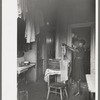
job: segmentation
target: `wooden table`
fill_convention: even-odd
[[[18,75],[26,71],[30,68],[36,65],[34,64],[29,64],[31,65],[23,66],[19,67],[18,65],[17,69],[17,73]]]
[[[89,74],[91,75],[86,75],[87,82],[88,84],[88,88],[91,94],[91,99],[94,100],[95,99],[94,96],[95,92],[96,94],[96,89],[95,84],[96,86],[95,81],[95,75],[93,75]]]
[[[28,71],[31,67],[35,67],[35,64],[31,64],[26,66],[17,67],[17,77],[18,77],[23,73],[24,74],[24,78],[20,81],[18,81],[18,85],[21,81],[25,80],[26,84],[27,83],[26,78],[26,71]]]

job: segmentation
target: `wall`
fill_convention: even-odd
[[[69,23],[81,23],[91,21],[89,22],[93,21],[95,16],[94,15],[95,11],[94,7],[95,5],[95,1],[93,0],[65,0],[60,2],[62,3],[58,6],[61,6],[57,9],[59,9],[58,14],[59,12],[59,19],[61,19],[61,22],[66,24],[66,22]]]

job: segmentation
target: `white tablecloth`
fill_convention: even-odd
[[[18,65],[17,70],[17,74],[19,74],[28,70],[30,67],[35,66],[35,64],[30,64],[30,65],[19,67]]]
[[[49,76],[49,75],[53,75],[57,74],[60,75],[61,73],[61,71],[59,70],[47,69],[46,69],[44,78],[45,82],[48,82]]]
[[[90,92],[96,92],[95,85],[95,75],[86,75],[87,83],[88,83],[88,87]]]

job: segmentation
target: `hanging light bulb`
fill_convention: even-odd
[[[51,43],[52,41],[52,39],[51,38],[47,38],[46,41],[47,43]]]
[[[72,35],[73,39],[75,35],[73,32]]]
[[[50,25],[50,23],[48,22],[46,22],[46,25]]]

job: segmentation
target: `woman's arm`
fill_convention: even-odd
[[[67,45],[63,43],[62,45],[67,47],[66,48],[74,52],[78,52],[78,50]]]
[[[72,50],[70,51],[76,52],[78,50],[71,47],[67,46],[67,49]]]

